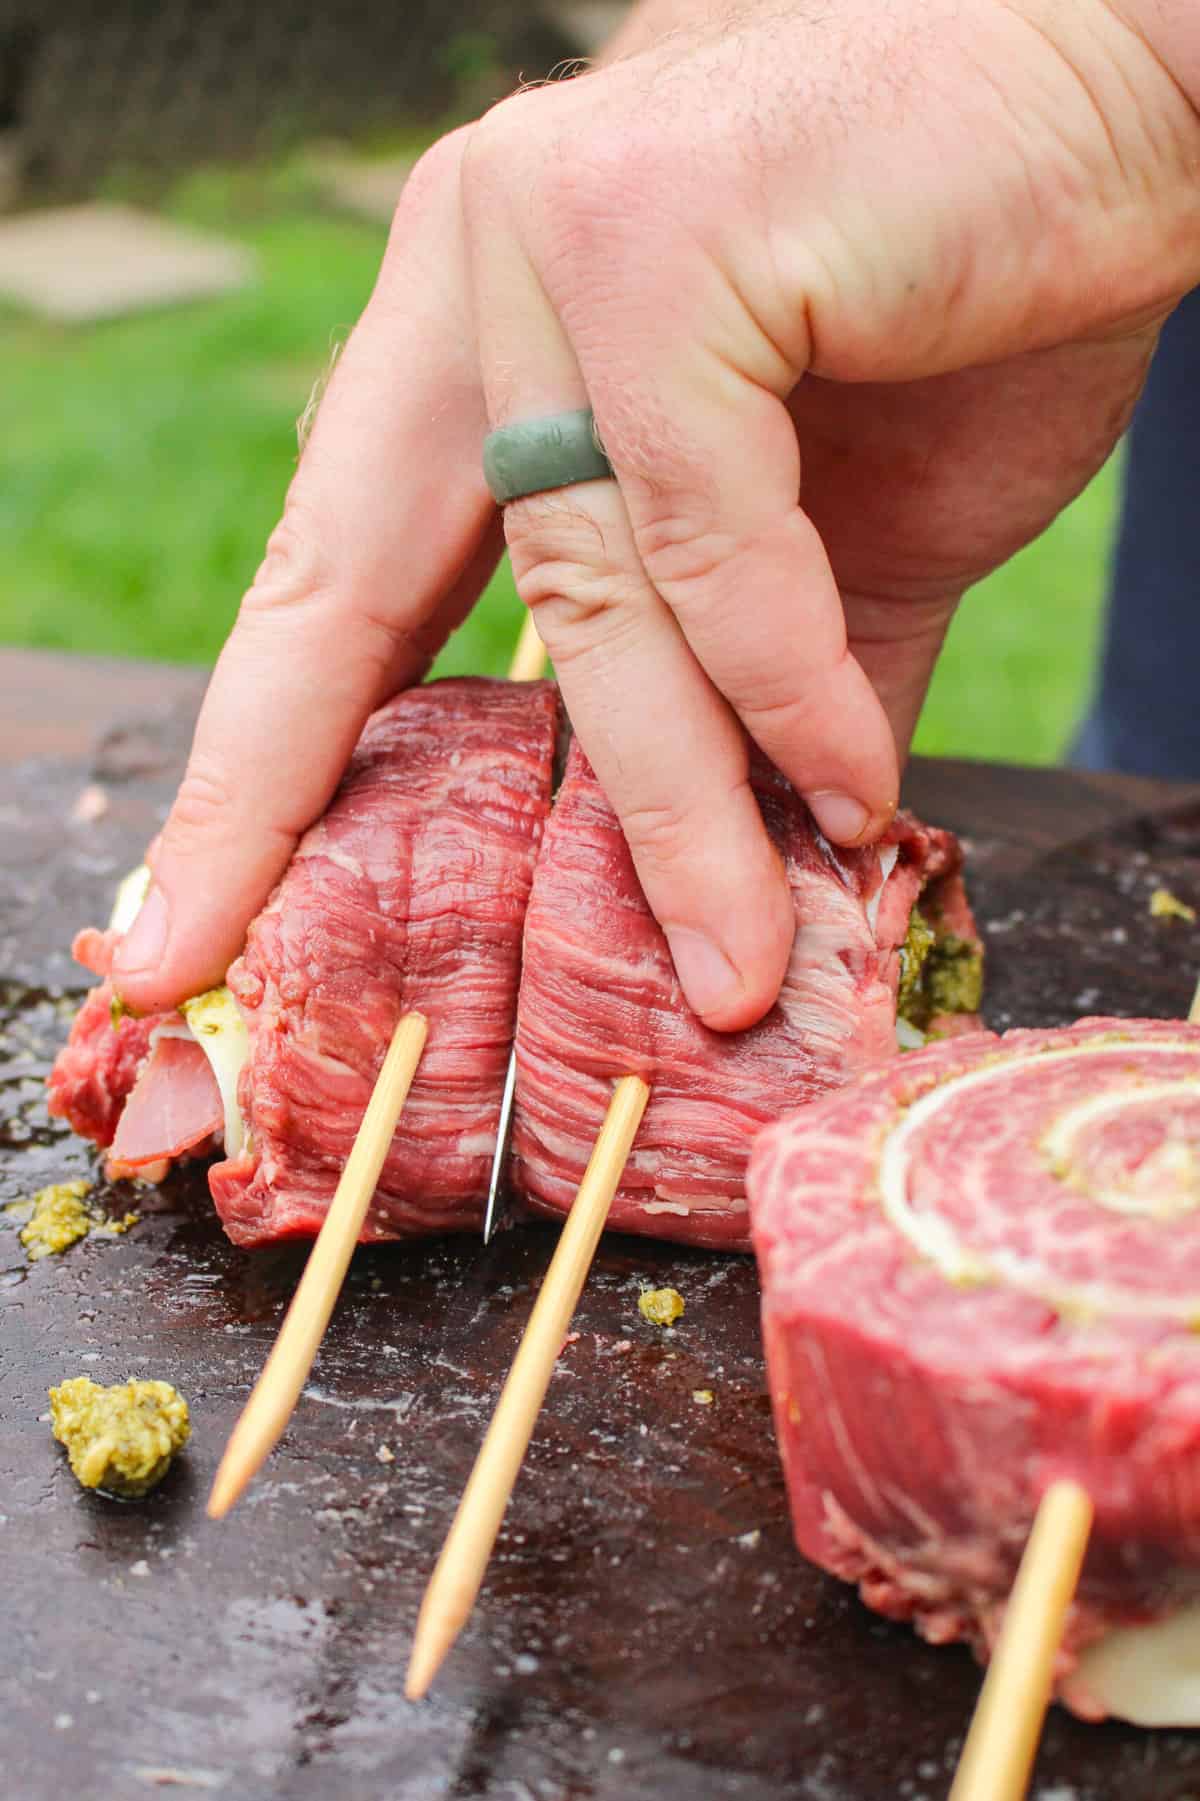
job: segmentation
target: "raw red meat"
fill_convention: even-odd
[[[522,929],[533,868],[549,806],[558,714],[554,685],[463,679],[430,684],[402,694],[370,720],[328,813],[306,835],[269,903],[250,928],[245,951],[227,978],[248,1022],[252,1049],[240,1083],[240,1102],[252,1137],[247,1152],[210,1170],[210,1188],[227,1232],[242,1245],[313,1234],[319,1229],[398,1019],[410,1007],[428,1013],[430,1034],[364,1232],[371,1240],[479,1227],[515,1017]]]
[[[1068,1029],[976,1035],[902,1057],[760,1135],[748,1178],[773,1408],[799,1547],[807,1557],[858,1586],[866,1603],[939,1641],[965,1637],[982,1656],[991,1645],[1039,1497],[1054,1478],[1079,1480],[1096,1502],[1096,1522],[1058,1673],[1067,1679],[1079,1650],[1117,1623],[1154,1619],[1200,1596],[1200,1028],[1169,1021],[1089,1020]],[[1095,1715],[1099,1705],[1078,1680],[1062,1692],[1077,1712]]]
[[[48,1113],[66,1119],[74,1131],[105,1149],[112,1143],[127,1099],[150,1049],[151,1036],[157,1026],[179,1017],[171,1012],[137,1018],[119,1013],[114,1022],[112,986],[108,979],[117,933],[86,927],[77,934],[71,949],[76,961],[103,979],[90,993],[72,1023],[68,1041],[58,1055],[48,1080]]]
[[[517,1036],[518,1081],[513,1143],[516,1185],[537,1211],[559,1213],[569,1209],[617,1076],[636,1072],[651,1084],[651,1099],[609,1217],[615,1227],[717,1248],[750,1248],[744,1173],[752,1139],[764,1123],[844,1082],[854,1072],[894,1056],[898,956],[917,896],[932,883],[931,899],[963,937],[976,938],[960,877],[961,853],[955,838],[901,814],[879,848],[835,852],[816,830],[803,803],[781,774],[759,757],[751,776],[770,834],[784,857],[796,907],[796,940],[780,1000],[761,1023],[736,1037],[709,1032],[684,1004],[664,936],[647,907],[619,824],[579,746],[574,744],[534,879],[527,920]]]
[[[107,979],[91,991],[72,1024],[68,1041],[59,1053],[48,1080],[48,1112],[66,1119],[75,1132],[102,1147],[111,1145],[123,1109],[149,1049],[150,1033],[167,1016],[121,1017],[114,1029],[111,1012],[113,994]]]

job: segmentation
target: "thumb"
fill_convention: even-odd
[[[461,143],[451,138],[435,148],[406,188],[376,291],[338,364],[276,531],[216,667],[200,716],[187,772],[154,852],[152,889],[113,958],[113,980],[120,994],[137,1010],[161,1009],[220,981],[304,831],[329,802],[369,713],[396,690],[420,678],[448,631],[469,609],[497,558],[499,521],[483,480],[478,451],[486,430],[463,286],[446,288],[459,228],[458,177]]]

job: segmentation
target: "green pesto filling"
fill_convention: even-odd
[[[924,1033],[938,1015],[978,1012],[982,1000],[983,947],[932,926],[918,908],[914,908],[900,953],[900,974],[897,999],[897,1016]]]
[[[907,934],[899,953],[899,982],[896,1014],[921,1030],[928,1013],[924,998],[924,982],[925,968],[936,940],[936,932],[915,906],[910,916]]]
[[[937,940],[926,967],[925,978],[933,1014],[972,1013],[979,1011],[982,999],[983,973],[982,947],[948,932]]]

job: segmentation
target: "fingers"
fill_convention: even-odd
[[[504,520],[517,580],[555,662],[577,731],[622,822],[649,902],[668,934],[687,998],[709,1025],[733,1029],[758,1018],[776,997],[795,929],[790,895],[747,783],[747,752],[738,719],[805,797],[828,837],[849,845],[879,834],[897,805],[898,769],[889,724],[864,673],[848,651],[840,598],[819,538],[798,505],[799,457],[791,419],[767,381],[791,388],[779,354],[747,325],[740,303],[694,246],[667,233],[652,262],[628,263],[621,191],[590,191],[574,167],[565,186],[507,178],[521,148],[499,120],[494,161],[507,179],[489,181],[487,133],[472,146],[464,182],[481,365],[493,424],[591,403],[620,487],[593,483],[508,507]],[[719,320],[723,355],[706,348],[713,319]],[[739,376],[734,346],[755,376]]]
[[[499,543],[497,518],[480,473],[479,449],[486,426],[467,314],[458,178],[461,143],[447,140],[415,174],[402,199],[377,288],[334,373],[276,532],[218,663],[200,717],[187,774],[156,848],[153,889],[114,961],[114,980],[124,999],[141,1010],[163,1007],[220,980],[303,831],[326,806],[369,712],[395,689],[420,677],[446,633],[471,605],[494,563]]]
[[[498,268],[487,289],[490,309],[520,268],[506,246],[515,238],[532,272],[537,295],[522,296],[523,317],[539,319],[535,332],[512,330],[484,363],[499,366],[510,391],[519,371],[521,402],[545,395],[544,344],[556,317],[569,335],[577,395],[587,393],[618,481],[644,577],[675,617],[697,662],[758,742],[807,800],[826,834],[844,845],[868,841],[884,828],[898,803],[898,767],[888,719],[861,667],[848,650],[841,600],[821,540],[799,505],[800,459],[794,427],[783,401],[801,374],[759,324],[715,250],[677,223],[677,194],[656,191],[652,165],[636,159],[636,148],[529,171],[489,195]],[[490,129],[498,138],[496,161],[505,170],[521,155],[520,113],[510,112],[506,138],[503,110]],[[547,134],[563,101],[552,94],[540,96]],[[647,234],[658,225],[652,257],[646,253]],[[468,176],[484,152],[475,145]]]
[[[694,660],[673,618],[644,580],[619,492],[612,483],[591,483],[513,504],[506,511],[514,572],[556,667],[572,721],[624,830],[648,903],[664,928],[683,990],[693,1010],[715,1030],[740,1030],[760,1017],[777,997],[796,930],[792,899],[780,859],[769,841],[749,780],[746,735]]]
[[[650,583],[674,613],[698,661],[764,751],[805,797],[818,824],[835,843],[851,845],[871,840],[887,825],[898,802],[899,774],[893,733],[876,692],[848,646],[842,602],[820,537],[799,505],[800,461],[794,427],[780,399],[710,358],[694,342],[674,357],[665,341],[644,348],[644,367],[653,372],[644,403],[648,416],[666,422],[648,459],[637,423],[628,423],[628,389],[610,426],[600,408],[618,400],[603,360],[595,377],[584,367],[599,427],[620,482],[637,549]]]
[[[504,515],[516,580],[555,665],[576,731],[622,824],[647,898],[666,933],[689,1005],[712,1027],[729,1031],[753,1023],[777,998],[796,926],[790,890],[748,782],[748,748],[744,732],[696,660],[675,618],[646,578],[616,484],[591,482],[510,504]],[[486,219],[474,235],[472,272],[481,363],[493,425],[587,404],[571,348],[511,233],[486,230]]]

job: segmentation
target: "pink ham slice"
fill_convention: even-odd
[[[196,1043],[182,1038],[162,1037],[155,1042],[124,1107],[112,1142],[109,1161],[110,1172],[133,1170],[173,1159],[199,1146],[223,1129],[224,1114],[218,1086],[205,1055]]]

